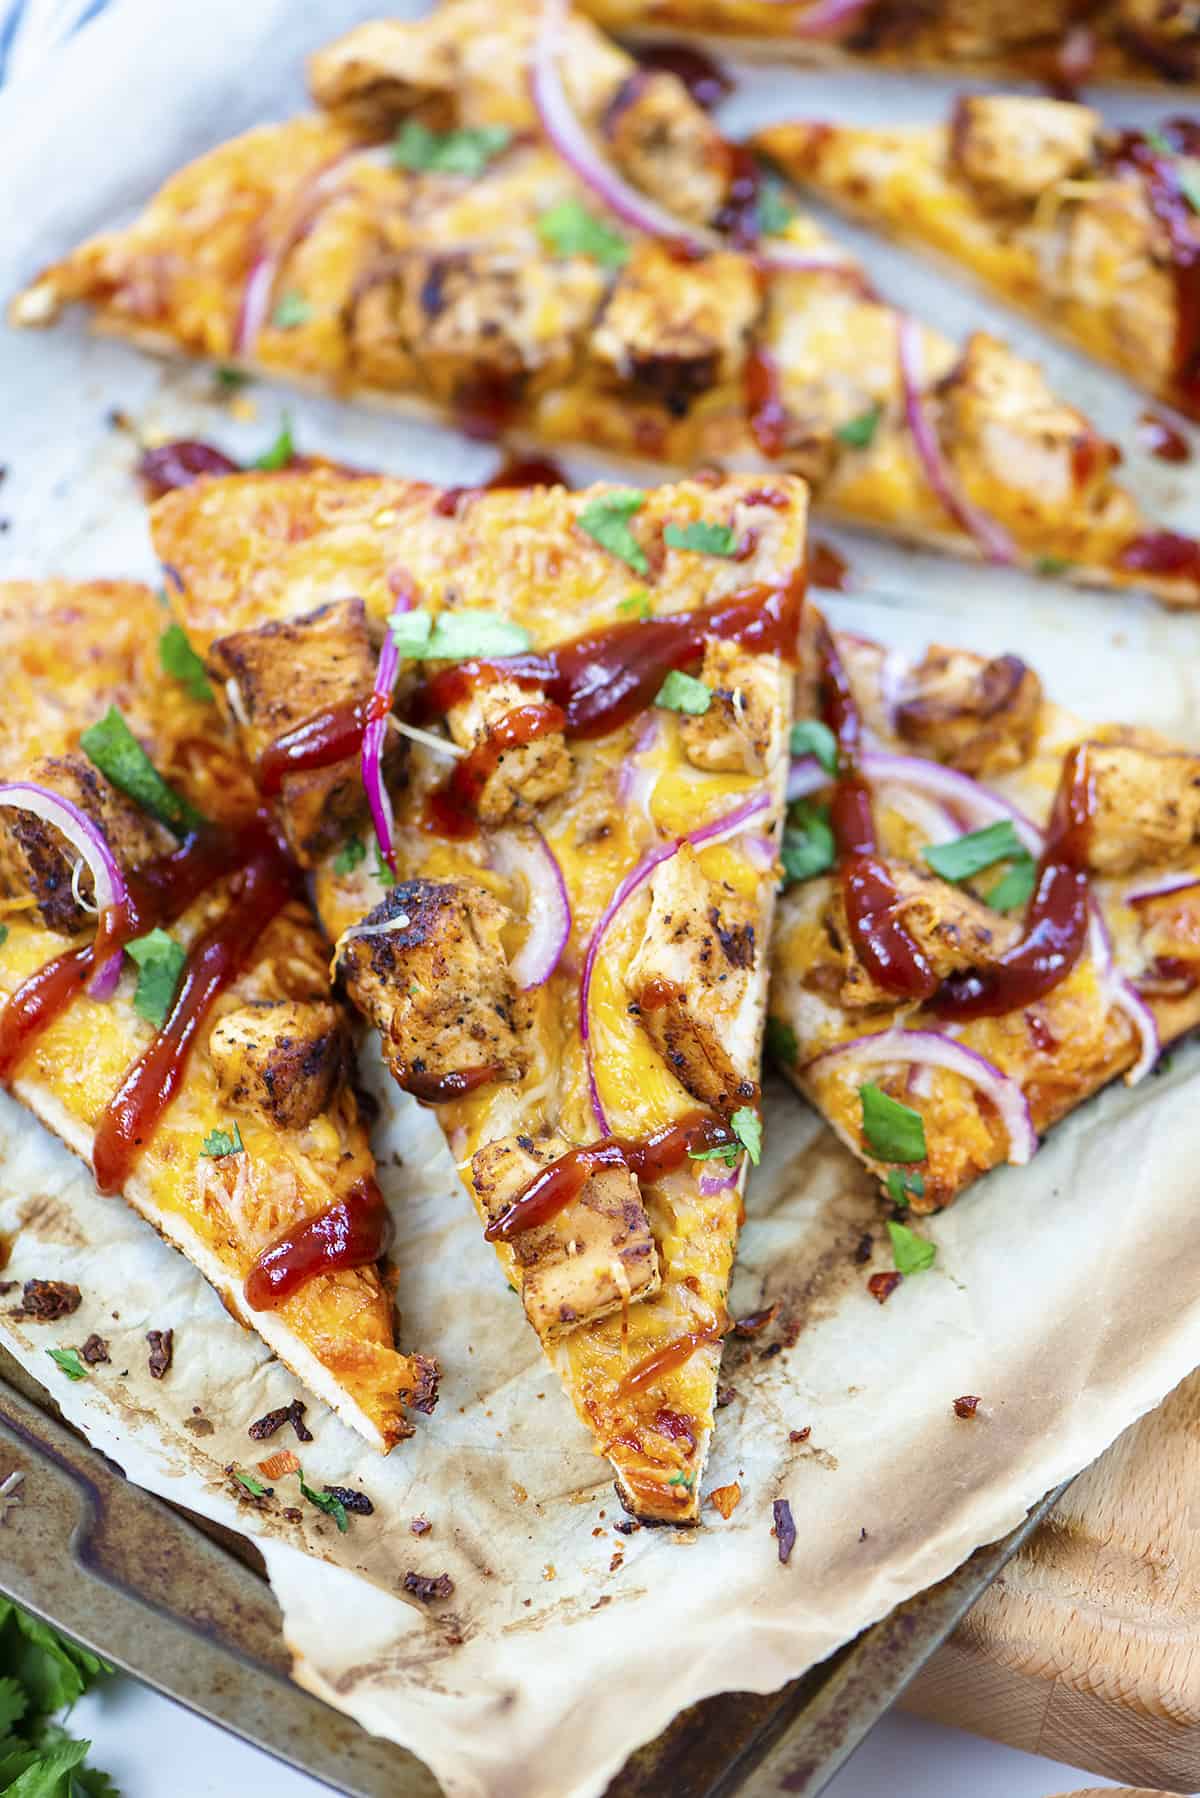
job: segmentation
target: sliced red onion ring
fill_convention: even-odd
[[[1176,872],[1130,890],[1124,896],[1124,904],[1135,906],[1174,892],[1181,892],[1200,885],[1200,875],[1182,872]]]
[[[975,540],[988,561],[1009,566],[1018,559],[1015,545],[1003,527],[968,501],[958,488],[953,474],[945,459],[936,431],[926,411],[921,385],[921,359],[920,326],[910,314],[901,317],[898,335],[898,354],[907,422],[913,441],[931,488],[954,521]]]
[[[129,893],[122,872],[101,830],[80,808],[57,793],[31,782],[0,783],[0,805],[31,813],[51,825],[71,844],[92,875],[95,903],[98,915],[114,909],[124,910]],[[117,951],[92,975],[88,989],[95,998],[110,999],[120,974],[122,951]]]
[[[390,629],[385,635],[375,677],[373,696],[386,696],[389,706],[378,716],[370,716],[363,734],[361,748],[362,779],[381,856],[394,876],[397,872],[394,844],[394,814],[383,774],[382,761],[390,714],[390,705],[399,669],[399,650]]]
[[[860,755],[861,770],[872,783],[894,782],[946,805],[971,830],[1005,819],[1011,822],[1022,845],[1035,857],[1040,855],[1044,846],[1044,834],[1026,815],[1006,799],[962,772],[923,758],[869,750]],[[787,787],[787,801],[807,797],[829,785],[832,778],[813,757],[802,757],[792,762]]]
[[[735,1167],[722,1175],[707,1172],[700,1175],[699,1182],[700,1191],[705,1196],[714,1196],[737,1185],[740,1177],[740,1169]]]
[[[267,322],[279,263],[278,256],[260,254],[252,264],[244,285],[233,338],[233,353],[239,356],[249,354]]]
[[[579,1001],[581,1038],[584,1044],[590,1097],[595,1118],[602,1134],[609,1135],[609,1124],[599,1096],[592,1057],[589,1014],[591,985],[601,944],[617,914],[659,866],[674,856],[685,843],[696,849],[739,831],[754,817],[771,805],[771,795],[759,793],[719,818],[682,837],[655,846],[624,876],[598,919],[586,949],[581,979]]]
[[[1111,1005],[1128,1017],[1140,1041],[1139,1055],[1124,1077],[1126,1084],[1135,1085],[1152,1070],[1162,1050],[1156,1020],[1142,997],[1116,967],[1109,931],[1099,903],[1093,897],[1089,909],[1088,940],[1089,953]]]
[[[1029,1162],[1039,1145],[1027,1101],[1018,1083],[977,1052],[936,1031],[895,1029],[853,1039],[823,1052],[808,1063],[805,1071],[810,1071],[837,1058],[853,1057],[864,1066],[887,1063],[941,1068],[961,1076],[994,1104],[1008,1132],[1008,1162],[1017,1166]]]
[[[649,802],[658,778],[658,770],[644,765],[641,758],[654,750],[661,735],[661,718],[651,711],[645,717],[634,741],[631,752],[622,765],[617,782],[617,797],[623,807],[640,812],[650,820]]]
[[[545,136],[581,181],[624,223],[654,238],[672,240],[691,254],[702,254],[721,247],[715,235],[682,222],[625,181],[598,152],[587,131],[574,114],[560,75],[569,9],[568,0],[543,0],[541,19],[535,42],[531,85],[533,101]]]
[[[491,840],[491,859],[500,872],[510,879],[523,878],[527,894],[528,934],[511,962],[512,974],[522,992],[542,986],[556,970],[567,944],[572,926],[572,912],[565,879],[559,862],[541,833],[534,826],[524,830],[499,832]]]
[[[860,265],[835,251],[822,252],[802,249],[798,246],[791,248],[785,244],[770,244],[756,248],[753,259],[759,267],[774,273],[788,273],[803,274],[820,273],[833,274],[846,281],[856,284],[865,291],[869,288],[869,282]]]

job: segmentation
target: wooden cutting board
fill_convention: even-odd
[[[1069,1488],[1061,1503],[907,1690],[905,1707],[920,1715],[1131,1784],[1191,1795],[1200,1790],[1200,1376],[1199,1371],[1179,1386],[1159,1408],[1131,1428]]]

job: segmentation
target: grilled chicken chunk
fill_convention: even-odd
[[[284,1129],[303,1129],[325,1108],[346,1070],[350,1044],[343,1019],[333,1002],[315,1000],[256,1001],[223,1015],[213,1029],[208,1048],[221,1092],[237,1110],[252,1110]]]
[[[1089,184],[1088,190],[1076,196],[1066,211],[1057,286],[1063,299],[1109,322],[1115,351],[1141,384],[1155,389],[1171,381],[1176,363],[1177,285],[1169,234],[1153,210],[1143,183],[1135,178],[1109,176]]]
[[[321,107],[354,128],[374,133],[385,130],[399,117],[420,110],[422,118],[432,126],[446,126],[454,122],[457,63],[451,38],[432,29],[415,31],[400,21],[382,20],[365,23],[337,41],[315,52],[308,61],[309,90]]]
[[[228,636],[212,644],[208,659],[221,679],[232,683],[231,702],[247,757],[256,762],[271,744],[329,707],[365,701],[372,691],[376,662],[367,630],[363,601],[349,598],[330,602],[305,615]],[[293,853],[302,866],[311,866],[365,815],[366,803],[357,754],[327,767],[285,776],[280,792],[279,815]],[[393,736],[385,748],[384,779],[396,777],[403,741]]]
[[[1088,842],[1088,864],[1093,872],[1105,875],[1123,875],[1143,866],[1154,866],[1183,856],[1200,841],[1200,756],[1181,753],[1161,753],[1136,746],[1087,744],[1086,765],[1090,788],[1091,825]]]
[[[0,892],[12,899],[32,892],[41,921],[52,931],[70,935],[86,926],[91,915],[75,894],[73,877],[77,856],[57,830],[31,813],[0,809]],[[52,790],[78,807],[100,828],[124,874],[168,851],[175,845],[171,834],[108,782],[82,753],[39,758],[26,770],[26,779]],[[85,869],[81,877],[81,894],[90,900],[92,879]]]
[[[714,694],[705,714],[680,716],[680,732],[685,754],[694,767],[714,771],[762,775],[777,763],[783,744],[776,666],[772,658],[753,654],[732,641],[708,638],[700,677]]]
[[[1006,46],[1018,46],[1041,39],[1054,42],[1061,36],[1063,28],[1063,0],[1022,0],[1021,5],[1013,5],[1010,0],[943,0],[938,9],[938,26],[950,58],[968,60],[1002,54]]]
[[[449,708],[445,718],[453,740],[468,751],[499,752],[473,803],[476,813],[483,824],[494,825],[530,814],[531,810],[564,792],[570,782],[572,762],[562,729],[503,749],[505,722],[524,708],[546,705],[545,693],[503,678],[473,686],[465,700]]]
[[[974,186],[984,191],[988,198],[999,202],[1035,200],[1046,188],[1089,167],[1102,121],[1090,108],[1072,103],[1025,96],[987,95],[961,98],[954,114],[951,141],[956,169]]]
[[[651,907],[643,939],[625,977],[626,989],[644,1027],[677,1079],[693,1096],[717,1112],[728,1113],[757,1096],[752,1074],[756,1046],[738,1027],[759,951],[747,906],[727,888],[707,879],[693,850],[687,844],[657,869],[650,881]]]
[[[680,260],[659,243],[639,242],[618,279],[591,340],[589,354],[602,372],[635,385],[660,400],[674,417],[684,417],[696,400],[743,364],[748,336],[761,304],[753,266],[743,257],[719,252],[694,263]]]
[[[940,980],[952,974],[991,966],[1020,936],[1020,926],[992,910],[968,892],[910,864],[892,860],[887,869],[901,897],[894,914],[920,949]],[[840,963],[843,976],[838,998],[845,1007],[896,1006],[896,994],[876,984],[859,961],[846,919],[840,886],[834,883],[826,924],[827,937]]]
[[[728,149],[705,112],[695,104],[678,78],[667,71],[636,70],[621,84],[605,112],[602,128],[613,159],[633,183],[677,216],[697,224],[706,224],[716,218],[728,194],[731,167]]]
[[[906,672],[893,716],[897,733],[921,753],[976,776],[993,775],[1020,767],[1030,758],[1036,741],[1042,701],[1041,683],[1034,671],[1013,654],[987,658],[969,651],[933,644],[919,663]]]
[[[399,1085],[419,1097],[444,1100],[491,1082],[519,1078],[526,1060],[520,1043],[520,1004],[500,935],[511,914],[485,888],[470,882],[415,880],[396,885],[357,930],[343,938],[336,963],[353,1001],[381,1034],[385,1061]]]
[[[512,1246],[526,1315],[545,1343],[658,1291],[661,1281],[657,1252],[635,1176],[627,1168],[601,1168],[592,1173],[575,1199],[548,1224],[519,1234]],[[567,1152],[571,1146],[565,1139],[518,1136],[489,1143],[472,1160],[472,1184],[491,1221],[496,1219],[542,1169]]]

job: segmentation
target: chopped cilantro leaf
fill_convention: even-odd
[[[1006,912],[1022,908],[1028,903],[1036,883],[1036,863],[1029,853],[1022,853],[1020,858],[1014,860],[1010,868],[986,894],[986,901],[995,911]]]
[[[271,323],[277,330],[291,330],[307,322],[312,313],[312,306],[299,291],[292,290],[285,293],[280,299],[273,312]]]
[[[649,573],[649,562],[627,521],[645,505],[646,493],[635,489],[615,489],[592,500],[580,514],[577,521],[580,528],[598,544],[644,576]]]
[[[702,681],[679,670],[671,670],[664,680],[654,701],[657,707],[695,716],[702,716],[709,710],[713,697],[712,690]]]
[[[45,1351],[67,1377],[71,1380],[77,1382],[87,1377],[86,1371],[76,1350],[72,1349],[49,1349]]]
[[[737,1141],[702,1150],[688,1150],[689,1159],[696,1161],[720,1161],[730,1168],[736,1164],[742,1152],[741,1146]]]
[[[941,844],[925,846],[922,850],[923,859],[940,876],[947,881],[959,883],[1000,862],[1022,859],[1028,855],[1010,820],[1004,819]]]
[[[5,924],[0,924],[0,948],[7,941],[9,933],[9,927]]]
[[[649,619],[652,614],[652,604],[649,592],[644,588],[638,588],[619,603],[618,610],[623,614],[630,615],[641,621]]]
[[[664,529],[663,540],[668,547],[714,556],[731,557],[737,548],[737,541],[731,526],[704,520],[696,520],[682,526],[669,522]]]
[[[809,879],[833,867],[836,860],[836,850],[828,806],[819,807],[802,801],[790,806],[780,848],[780,858],[784,869],[785,881],[790,884]]]
[[[133,1007],[138,1015],[158,1028],[163,1025],[174,1001],[180,975],[186,962],[186,953],[182,946],[163,929],[157,927],[145,936],[133,939],[125,945],[126,951],[138,967],[138,978]]]
[[[524,627],[499,615],[479,610],[447,611],[435,618],[426,610],[393,614],[389,622],[393,637],[402,656],[416,660],[431,659],[462,660],[476,657],[485,659],[519,654],[531,648],[532,638]]]
[[[335,856],[333,862],[333,871],[340,876],[345,876],[351,873],[363,863],[366,857],[366,848],[361,838],[353,837],[346,840]]]
[[[295,457],[295,449],[292,422],[290,414],[285,414],[279,431],[273,442],[252,462],[251,466],[264,472],[276,472],[287,468]]]
[[[864,412],[853,417],[836,428],[834,434],[840,442],[849,447],[861,449],[869,447],[873,440],[882,416],[882,407],[877,404]]]
[[[934,1243],[920,1236],[903,1224],[888,1220],[887,1227],[892,1244],[894,1264],[897,1271],[906,1276],[916,1274],[929,1268],[936,1259],[937,1249]]]
[[[228,365],[219,365],[214,372],[214,378],[218,386],[225,391],[230,392],[236,391],[248,384],[251,379],[250,375],[235,367]]]
[[[269,1488],[254,1475],[235,1467],[231,1469],[234,1479],[252,1496],[257,1498],[269,1496]]]
[[[889,1096],[877,1085],[869,1083],[860,1088],[864,1136],[873,1154],[883,1161],[911,1164],[923,1161],[927,1154],[923,1119],[919,1113]]]
[[[373,873],[376,880],[385,888],[390,889],[396,885],[396,877],[384,859],[377,840],[374,846]]]
[[[924,1178],[920,1173],[893,1166],[888,1169],[886,1181],[887,1192],[895,1205],[902,1207],[908,1205],[910,1195],[921,1197],[924,1193]]]
[[[768,1016],[766,1023],[765,1040],[767,1052],[773,1059],[789,1066],[795,1066],[798,1056],[798,1039],[793,1028],[775,1016]]]
[[[757,205],[757,220],[759,233],[764,236],[775,236],[784,233],[796,214],[796,209],[783,185],[776,181],[767,180],[761,187]]]
[[[213,696],[202,660],[193,648],[182,626],[177,622],[171,622],[164,631],[159,641],[159,653],[160,663],[165,672],[180,682],[192,698],[201,701],[211,701]]]
[[[749,1107],[740,1107],[731,1115],[730,1125],[748,1155],[752,1165],[757,1166],[761,1160],[762,1140],[762,1122],[756,1111]]]
[[[537,229],[544,243],[558,256],[586,256],[605,267],[621,267],[627,262],[631,252],[627,240],[602,220],[589,211],[577,198],[564,200],[541,215],[537,221]]]
[[[673,1475],[667,1482],[669,1487],[681,1486],[690,1492],[694,1485],[694,1476],[681,1471]]]
[[[235,1122],[231,1131],[215,1128],[205,1136],[200,1153],[204,1156],[217,1159],[244,1152],[244,1144],[241,1137],[239,1125]]]
[[[1053,576],[1060,575],[1070,570],[1071,564],[1066,558],[1054,555],[1047,554],[1035,557],[1034,566],[1035,570],[1039,575]]]
[[[111,705],[105,716],[81,734],[80,745],[91,762],[117,787],[143,809],[163,823],[178,837],[184,837],[204,823],[199,813],[162,778],[118,709]]]
[[[836,774],[838,766],[838,743],[833,731],[819,719],[800,720],[792,726],[790,737],[790,753],[794,758],[812,754],[822,769],[830,775]]]
[[[396,166],[412,171],[458,174],[473,178],[481,174],[488,165],[512,140],[513,134],[510,128],[503,126],[486,126],[434,132],[417,120],[406,120],[392,145],[392,159]]]
[[[326,1514],[333,1518],[340,1534],[348,1531],[348,1521],[345,1506],[332,1492],[317,1492],[306,1483],[301,1469],[298,1476],[301,1493],[307,1501]]]

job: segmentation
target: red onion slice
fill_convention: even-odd
[[[399,669],[399,650],[390,629],[385,635],[379,658],[373,690],[373,699],[386,696],[387,708],[380,707],[378,716],[373,708],[362,737],[361,752],[362,779],[381,856],[393,875],[397,874],[394,844],[394,815],[382,768],[383,751],[389,722],[391,701]]]
[[[557,968],[569,939],[572,926],[572,909],[562,868],[546,840],[535,827],[525,830],[499,833],[491,839],[491,862],[509,879],[523,878],[527,895],[527,936],[511,962],[511,970],[519,988],[525,992],[544,985]]]
[[[234,354],[240,356],[249,354],[267,322],[279,263],[278,257],[260,254],[253,262],[245,282],[236,322],[232,346]]]
[[[960,1075],[992,1102],[1004,1123],[1008,1137],[1008,1163],[1024,1166],[1037,1150],[1038,1142],[1027,1100],[1018,1083],[979,1053],[936,1031],[894,1028],[874,1035],[859,1037],[823,1052],[806,1065],[806,1073],[838,1058],[853,1057],[866,1066],[886,1063],[938,1068]]]
[[[1127,891],[1124,896],[1124,904],[1135,906],[1174,892],[1181,892],[1200,885],[1200,874],[1177,872]]]
[[[599,1096],[591,1047],[589,1014],[590,990],[601,944],[618,913],[660,865],[674,856],[685,843],[698,848],[739,831],[754,817],[771,805],[771,795],[761,792],[712,822],[674,840],[655,846],[624,876],[597,921],[586,949],[579,994],[580,1034],[584,1044],[591,1104],[599,1129],[604,1136],[610,1134],[608,1121]]]
[[[1002,820],[1009,820],[1023,846],[1036,857],[1041,855],[1045,838],[1037,825],[1008,800],[958,770],[922,758],[869,750],[860,755],[860,768],[870,782],[890,782],[912,789],[948,807],[971,831]],[[791,763],[787,791],[788,802],[807,797],[830,785],[832,778],[813,757],[802,757]]]
[[[1008,533],[994,520],[974,506],[958,489],[953,473],[946,461],[934,427],[927,414],[921,387],[921,360],[920,327],[910,314],[901,317],[898,334],[898,354],[906,417],[913,442],[931,488],[954,521],[976,541],[987,560],[1009,566],[1017,560],[1016,548]]]
[[[121,870],[101,830],[79,807],[55,792],[31,782],[0,783],[0,805],[28,812],[52,826],[67,840],[86,865],[92,876],[96,908],[100,916],[111,910],[124,910],[128,899],[128,890]],[[91,977],[88,988],[94,997],[108,1000],[115,989],[121,968],[122,952],[117,950]]]

